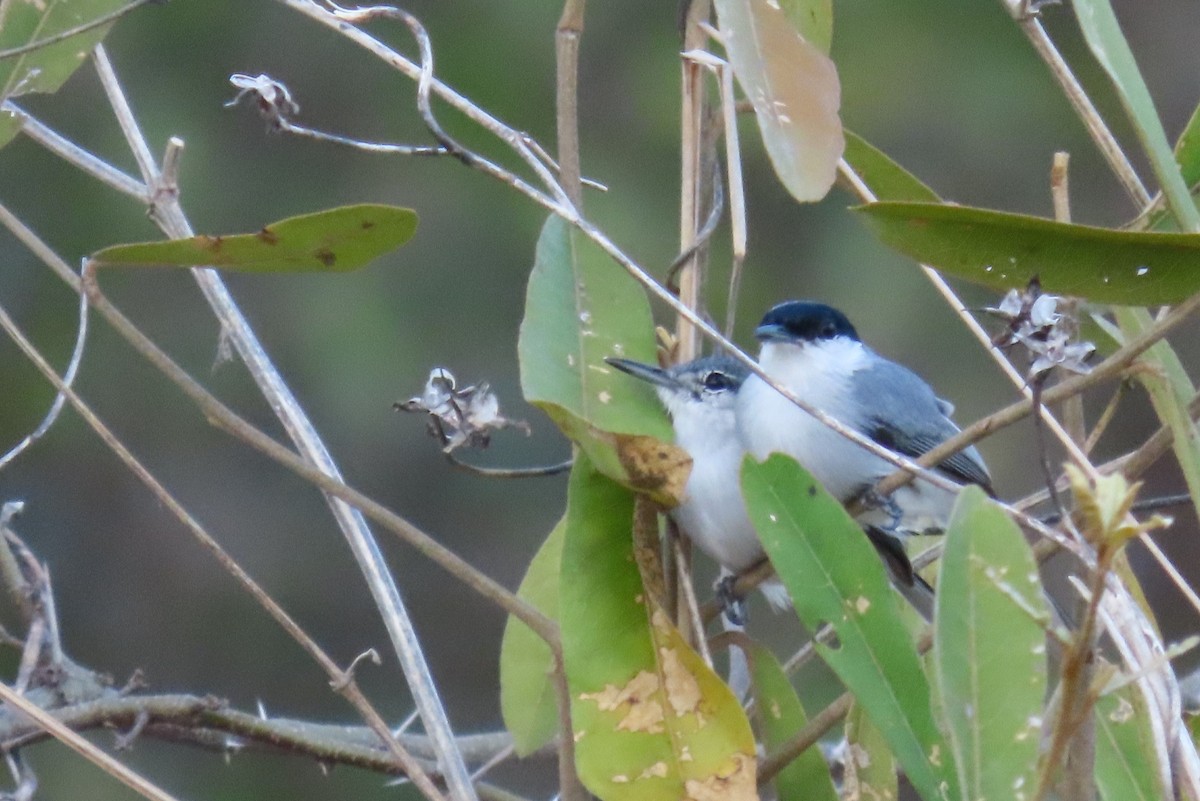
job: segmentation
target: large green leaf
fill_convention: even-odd
[[[500,696],[502,713],[506,727],[513,736],[517,756],[526,756],[552,740],[558,727],[557,701],[551,679],[554,663],[553,655],[548,645],[521,621],[510,615],[507,620],[500,651]],[[552,619],[558,618],[561,560],[566,524],[565,518],[556,525],[531,561],[517,595]]]
[[[938,270],[1000,290],[1024,287],[1035,274],[1046,291],[1099,302],[1126,305],[1176,304],[1200,290],[1200,235],[1118,231],[1064,223],[1022,215],[944,204],[887,202],[857,207],[867,224],[885,244]]]
[[[764,646],[754,645],[749,655],[757,709],[762,725],[762,741],[768,752],[776,750],[799,732],[807,723],[804,709],[788,677],[773,654]],[[803,799],[807,801],[838,801],[839,796],[833,784],[828,764],[818,746],[813,745],[779,772],[774,781],[778,797],[783,801]]]
[[[935,192],[885,154],[857,135],[845,130],[846,144],[844,159],[880,201],[904,201],[936,203],[940,200]]]
[[[830,623],[836,634],[836,647],[817,643],[818,651],[871,717],[916,788],[925,799],[940,799],[948,786],[950,797],[957,797],[953,759],[935,723],[930,706],[930,689],[914,646],[906,632],[881,561],[859,527],[814,478],[789,457],[775,453],[761,464],[748,457],[742,465],[741,482],[749,512],[765,549],[794,602],[798,616],[811,631]]]
[[[1148,89],[1138,68],[1132,52],[1122,32],[1109,0],[1074,0],[1073,7],[1077,21],[1093,54],[1109,76],[1143,146],[1172,212],[1182,229],[1200,233],[1200,213],[1192,201]]]
[[[518,341],[522,389],[526,400],[542,408],[571,439],[578,443],[601,472],[628,486],[647,492],[669,505],[676,503],[686,481],[691,462],[684,451],[674,447],[672,429],[650,387],[609,367],[603,359],[612,355],[654,363],[653,322],[645,292],[591,241],[553,214],[543,226],[527,291],[525,312]]]
[[[578,455],[570,478],[559,607],[564,660],[571,694],[577,770],[586,788],[605,801],[656,801],[689,797],[749,801],[755,797],[754,737],[737,698],[686,644],[644,586],[634,554],[632,530],[634,493],[597,472],[583,453]]]
[[[415,233],[418,215],[410,209],[376,204],[363,204],[336,208],[290,218],[268,225],[257,233],[222,236],[196,236],[188,238],[108,247],[92,255],[91,260],[101,266],[150,266],[211,267],[251,272],[341,272],[355,270],[407,242]]]
[[[1095,777],[1098,788],[1105,801],[1159,801],[1167,796],[1160,780],[1155,753],[1153,733],[1148,709],[1142,696],[1134,687],[1127,686],[1099,698],[1095,711],[1096,730],[1095,747]]]
[[[727,55],[744,92],[753,105],[763,141],[777,176],[795,199],[805,202],[823,199],[834,182],[837,163],[845,146],[839,114],[840,86],[835,65],[820,49],[797,31],[777,2],[770,0],[714,0]]]
[[[14,49],[43,40],[101,17],[120,8],[128,0],[15,0],[15,2],[0,2],[0,51]],[[54,44],[0,61],[0,101],[31,92],[54,92],[60,87],[108,32],[110,23]],[[0,122],[0,146],[6,144],[19,129],[10,116],[4,115]]]
[[[1044,698],[1047,684],[1047,669],[1044,624],[1047,614],[1035,558],[1016,524],[974,485],[961,491],[948,526],[937,595],[933,649],[937,692],[959,774],[962,801],[1013,796],[1015,791],[1031,792],[1036,784]]]

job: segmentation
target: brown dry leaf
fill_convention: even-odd
[[[618,457],[628,476],[630,485],[637,490],[651,494],[658,501],[669,507],[679,505],[691,470],[692,459],[684,450],[672,444],[648,436],[614,434],[613,437]]]

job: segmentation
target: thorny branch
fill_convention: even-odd
[[[111,680],[66,658],[60,644],[50,648],[44,633],[58,631],[53,599],[44,568],[10,527],[12,516],[23,504],[7,503],[0,518],[0,581],[28,630],[24,644],[19,639],[7,644],[39,653],[37,669],[31,673],[25,699],[73,733],[100,728],[124,732],[117,739],[128,747],[136,735],[187,744],[234,755],[250,749],[307,756],[328,765],[345,764],[392,775],[406,775],[377,733],[367,727],[317,723],[238,711],[216,697],[181,694],[139,694],[145,683],[136,678],[125,689],[112,686]],[[0,708],[0,748],[8,753],[52,736],[42,724]],[[458,747],[469,762],[482,765],[511,747],[511,737],[506,732],[459,737]],[[426,735],[399,735],[400,745],[413,754],[422,771],[437,774],[436,753]]]

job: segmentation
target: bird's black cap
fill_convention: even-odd
[[[811,341],[826,340],[841,336],[857,341],[859,337],[854,327],[843,313],[828,305],[810,301],[788,301],[777,305],[768,311],[755,331],[755,336],[760,340]]]

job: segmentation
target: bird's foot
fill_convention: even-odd
[[[731,624],[740,627],[745,625],[747,619],[746,600],[737,594],[735,587],[737,576],[731,574],[723,577],[717,581],[715,589],[722,613]]]
[[[900,532],[903,512],[893,495],[881,495],[872,488],[868,488],[859,497],[860,501],[868,508],[881,510],[889,517],[888,524],[879,526],[883,530],[891,533]]]

